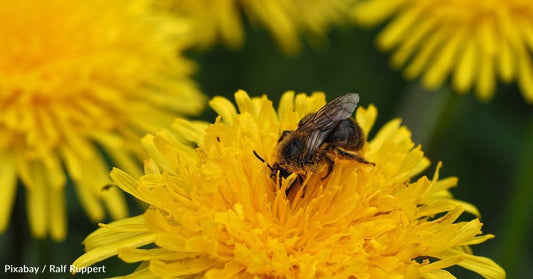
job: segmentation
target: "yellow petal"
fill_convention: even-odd
[[[222,36],[227,44],[231,47],[234,48],[240,47],[242,45],[244,38],[240,12],[237,7],[237,6],[232,3],[224,1],[216,1],[212,4],[218,6],[214,9],[219,13],[219,17],[220,22],[218,23],[221,29]]]
[[[74,181],[79,181],[82,177],[82,165],[81,161],[79,157],[75,155],[74,151],[69,147],[68,146],[64,146],[60,148],[60,150],[61,156],[65,163],[67,169],[70,175]]]
[[[493,95],[496,81],[493,58],[490,56],[482,54],[480,62],[479,74],[476,89],[477,96],[482,100],[486,100],[490,99]]]
[[[466,243],[463,244],[468,245],[474,245],[482,243],[490,239],[492,239],[496,236],[489,234],[485,235],[473,237],[470,241],[469,239]],[[471,254],[472,254],[471,250],[470,250],[466,253]],[[467,245],[466,247],[468,247]]]
[[[144,215],[139,215],[137,216],[118,220],[108,224],[97,224],[101,227],[95,231],[88,236],[83,242],[85,246],[86,251],[90,251],[96,248],[101,245],[110,245],[119,240],[126,238],[131,235],[140,235],[138,234],[149,232],[147,225],[146,220]]]
[[[97,262],[101,261],[117,254],[119,248],[128,247],[133,247],[131,248],[140,247],[152,243],[155,239],[155,235],[152,233],[142,233],[136,235],[128,234],[124,234],[122,237],[115,240],[107,245],[100,246],[93,249],[87,252],[83,255],[76,259],[72,264],[77,267],[81,267],[90,266]]]
[[[403,12],[387,25],[385,29],[379,34],[377,41],[379,47],[383,50],[389,50],[399,44],[401,40],[410,35],[405,33],[410,32],[414,24],[419,24],[418,20],[419,21],[424,19],[420,17],[423,10],[420,5]]]
[[[49,194],[50,198],[48,202],[50,207],[50,233],[52,238],[56,241],[63,240],[66,236],[67,231],[66,204],[66,199],[65,194],[63,188],[55,188],[51,187],[49,190]]]
[[[431,34],[421,43],[420,49],[414,57],[410,64],[409,64],[405,70],[405,77],[408,79],[413,79],[420,75],[420,74],[425,68],[436,51],[439,45],[447,38],[449,34],[444,29],[440,29],[435,32]]]
[[[458,50],[462,48],[464,40],[468,34],[463,28],[462,31],[459,31],[452,35],[453,36],[447,40],[436,54],[435,59],[428,69],[422,80],[423,84],[429,89],[434,90],[441,86],[448,74],[455,61],[455,58]]]
[[[17,186],[16,174],[15,169],[15,164],[11,158],[10,160],[9,155],[0,153],[0,208],[0,233],[6,230],[8,224],[11,217],[11,213],[15,197]]]
[[[237,113],[236,109],[235,108],[231,102],[225,98],[219,97],[214,97],[210,102],[209,100],[209,104],[213,110],[217,112],[222,118],[222,120],[230,126],[234,125],[233,124],[234,119]]]
[[[500,46],[499,42],[500,40],[496,32],[495,24],[493,18],[486,18],[480,22],[479,31],[479,37],[484,54],[488,55],[489,57],[493,57],[496,53],[496,51]]]
[[[167,263],[157,260],[151,260],[149,267],[150,271],[157,275],[164,276],[174,277],[179,276],[185,276],[200,273],[216,265],[216,261],[211,260],[206,258],[198,258],[196,259],[189,259]]]
[[[204,141],[205,131],[209,124],[205,122],[201,121],[196,121],[192,122],[181,118],[176,118],[172,124],[173,128],[178,131],[178,134],[186,140],[193,142],[202,147]]]
[[[520,52],[519,59],[519,69],[518,78],[519,86],[525,99],[530,103],[533,103],[533,68],[531,60],[531,56],[524,50]]]
[[[115,168],[113,168],[113,169],[110,173],[110,175],[115,183],[123,190],[126,192],[139,199],[146,202],[143,198],[143,196],[139,194],[139,192],[137,188],[139,183],[138,181],[131,176],[125,172],[119,169]]]
[[[371,140],[370,145],[372,150],[376,150],[380,149],[383,144],[389,137],[399,129],[401,123],[401,119],[394,119],[385,124],[377,133],[373,139]]]
[[[207,272],[205,274],[206,279],[230,279],[240,277],[238,276],[243,270],[244,272],[245,267],[239,263],[235,262],[236,261],[232,261],[226,264],[225,264],[223,268],[221,269],[211,269]]]
[[[477,44],[475,40],[471,38],[467,38],[466,46],[463,50],[462,54],[458,58],[458,64],[455,70],[453,82],[454,88],[460,93],[466,93],[471,87],[473,82],[476,78],[477,70],[476,60],[477,54],[481,52],[477,47],[476,48]]]
[[[193,236],[186,238],[180,235],[174,235],[170,233],[162,233],[158,235],[156,240],[156,244],[161,247],[170,250],[180,252],[185,252],[200,253],[204,251],[203,242],[201,238],[196,236]]]
[[[152,174],[156,174],[154,175],[160,174],[159,168],[158,167],[154,160],[150,159],[144,161],[144,168],[145,174],[149,175]]]
[[[462,256],[457,255],[452,257],[447,257],[420,268],[420,273],[425,277],[425,273],[443,269],[457,264],[463,260]]]
[[[531,18],[523,18],[523,17],[519,19],[516,19],[520,21],[521,30],[522,32],[522,36],[527,44],[527,47],[531,50],[533,50],[533,22]]]
[[[506,38],[501,38],[500,48],[499,55],[495,56],[498,58],[499,66],[498,68],[501,79],[505,82],[511,82],[515,75],[515,68],[516,62],[514,58],[513,51],[511,48],[510,43]]]
[[[364,134],[367,136],[374,125],[375,122],[377,118],[377,111],[376,107],[372,104],[370,104],[368,108],[359,107],[356,112],[356,119]]]
[[[506,276],[505,272],[502,268],[489,258],[472,255],[450,249],[446,251],[441,252],[438,256],[442,258],[446,258],[458,256],[462,257],[464,259],[458,265],[475,272],[488,279],[504,279]]]
[[[255,115],[256,113],[254,106],[250,97],[246,92],[242,90],[238,90],[235,94],[235,101],[239,110],[240,113],[250,113],[251,115]]]
[[[482,217],[478,209],[473,205],[469,203],[462,201],[456,200],[453,202],[461,206],[464,210],[464,211],[472,214],[478,218]]]
[[[366,1],[358,3],[352,11],[354,17],[359,23],[367,25],[372,25],[382,21],[390,16],[400,9],[401,6],[405,4],[406,0],[399,1],[395,1],[380,0],[376,1]]]
[[[115,187],[113,187],[102,191],[102,197],[103,201],[107,208],[109,212],[112,219],[115,220],[127,217],[128,213],[127,204],[125,198],[120,190]]]
[[[150,157],[151,158],[157,162],[164,170],[173,172],[175,168],[174,168],[177,164],[177,159],[176,157],[176,161],[170,160],[163,154],[160,152],[155,140],[157,138],[152,135],[148,134],[141,139],[141,142],[146,151]]]
[[[278,107],[278,114],[281,121],[283,121],[286,119],[286,115],[294,112],[294,100],[295,92],[293,91],[286,91],[281,97]]]
[[[428,279],[458,279],[446,270],[437,269],[439,270],[435,270],[422,274],[422,277]]]
[[[95,193],[91,190],[95,186],[90,183],[83,180],[74,184],[78,197],[82,206],[87,213],[92,222],[96,222],[104,219],[105,213],[103,207]]]
[[[66,181],[66,177],[63,168],[62,168],[60,159],[58,155],[52,153],[47,155],[43,160],[44,165],[46,169],[46,174],[48,178],[51,188],[63,189],[65,185]]]
[[[430,216],[434,216],[440,213],[447,212],[447,214],[439,219],[439,223],[442,223],[445,219],[449,223],[451,223],[457,219],[462,213],[464,210],[453,203],[449,201],[439,201],[426,206],[422,206],[418,213],[417,218],[420,218]]]
[[[139,167],[139,163],[137,158],[131,154],[120,149],[110,148],[105,148],[106,153],[110,155],[115,165],[124,170],[135,177],[140,177],[142,174],[141,168]],[[140,143],[139,139],[135,140]]]
[[[426,36],[432,31],[433,31],[437,23],[437,19],[434,17],[425,17],[420,19],[412,28],[414,29],[410,33],[408,38],[403,41],[397,50],[396,50],[391,58],[391,62],[394,67],[398,68],[404,65],[407,60],[421,43]]]
[[[173,261],[180,260],[188,258],[193,258],[198,254],[186,253],[182,252],[178,253],[174,251],[171,251],[163,249],[143,249],[129,248],[125,247],[118,250],[118,254],[119,258],[126,262],[130,263],[144,261],[154,260]]]
[[[413,177],[417,176],[419,174],[425,170],[431,165],[431,161],[428,158],[424,157],[423,157],[416,166],[411,171],[410,176]]]
[[[96,141],[104,146],[110,147],[115,149],[120,147],[125,144],[124,143],[124,138],[120,135],[116,134],[106,131],[92,131],[92,136],[95,140]]]
[[[49,220],[50,214],[48,205],[49,189],[44,170],[44,165],[40,162],[32,162],[30,161],[25,163],[27,171],[31,175],[27,178],[26,175],[22,176],[23,181],[29,186],[26,192],[26,202],[28,213],[28,219],[32,233],[35,237],[40,238],[45,237],[48,231]]]
[[[302,93],[297,94],[295,100],[295,110],[298,114],[300,119],[306,115],[310,113],[316,112],[318,109],[326,104],[325,94],[319,92],[315,92],[309,98],[306,94]]]

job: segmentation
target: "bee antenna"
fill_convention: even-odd
[[[267,162],[259,155],[257,153],[254,149],[253,152],[254,154],[261,162],[266,163],[267,167],[272,171],[274,170],[272,166]]]
[[[265,160],[259,155],[257,153],[254,149],[253,152],[253,153],[261,162],[265,163]]]

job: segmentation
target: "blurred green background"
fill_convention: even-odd
[[[322,46],[312,48],[306,45],[299,55],[292,57],[284,56],[265,30],[247,27],[246,42],[241,50],[231,51],[219,45],[206,52],[190,51],[187,55],[198,63],[196,78],[202,89],[209,96],[222,95],[232,99],[236,89],[243,89],[253,96],[267,94],[275,103],[285,90],[301,92],[325,91],[329,100],[340,94],[357,91],[361,97],[361,105],[375,104],[379,112],[376,128],[393,118],[400,117],[412,132],[415,143],[421,144],[432,164],[425,174],[431,176],[438,161],[444,162],[440,177],[459,176],[459,186],[452,191],[456,198],[472,203],[481,211],[484,233],[495,234],[496,238],[472,248],[476,254],[491,258],[504,267],[509,278],[531,278],[533,271],[533,246],[531,234],[533,217],[533,109],[523,99],[515,84],[505,85],[500,84],[493,101],[480,103],[473,94],[457,95],[448,86],[434,92],[427,92],[415,81],[404,81],[401,71],[390,69],[387,55],[379,52],[374,46],[374,39],[380,28],[370,29],[347,28],[334,30]],[[0,237],[1,260],[2,264],[41,266],[45,264],[68,265],[83,253],[82,240],[98,226],[89,222],[77,202],[70,184],[67,191],[69,219],[68,236],[64,242],[56,243],[46,240],[39,241],[30,237],[25,211],[23,187],[19,187],[13,218],[8,231]],[[106,277],[128,274],[136,268],[114,258],[98,264],[106,266]],[[456,267],[452,272],[459,278],[482,278],[471,272]],[[130,197],[129,203],[131,215],[141,214],[142,208]],[[217,116],[208,108],[201,118],[210,122]],[[57,278],[57,274],[45,273],[42,277]],[[467,215],[462,218],[474,218]]]

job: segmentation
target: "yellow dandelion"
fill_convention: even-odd
[[[392,18],[377,39],[378,46],[384,51],[394,51],[391,62],[394,67],[401,67],[407,64],[405,71],[406,78],[413,79],[420,76],[425,87],[432,90],[440,87],[450,75],[454,89],[460,93],[469,92],[475,85],[475,92],[480,99],[487,100],[493,96],[497,79],[506,82],[517,81],[524,97],[529,102],[533,102],[533,70],[530,52],[533,51],[533,2],[526,0],[489,0],[485,1],[463,0],[432,1],[416,0],[388,1],[384,0],[359,1],[353,10],[356,20],[363,24],[374,25]]]
[[[176,57],[184,27],[173,19],[157,15],[149,10],[149,1],[108,1],[102,0],[80,1],[59,0],[45,1],[20,0],[0,2],[0,38],[0,135],[0,231],[4,231],[8,225],[18,181],[25,186],[26,203],[30,228],[35,238],[49,235],[58,241],[66,236],[66,206],[64,187],[69,179],[73,182],[81,204],[92,221],[99,221],[105,217],[104,206],[113,218],[123,218],[128,214],[123,196],[117,188],[102,190],[102,186],[110,183],[106,161],[110,159],[133,174],[141,172],[135,163],[144,152],[138,139],[148,131],[152,131],[172,121],[175,113],[197,113],[203,108],[204,99],[189,76],[193,65],[182,57]]]
[[[458,221],[464,210],[478,215],[476,208],[467,203],[453,199],[448,189],[456,185],[457,178],[438,179],[438,166],[434,178],[413,178],[428,166],[429,161],[411,140],[409,130],[396,119],[389,122],[363,147],[364,157],[376,165],[337,159],[332,173],[323,181],[327,166],[308,176],[304,183],[307,190],[303,195],[302,188],[286,197],[285,189],[295,178],[294,174],[283,180],[282,189],[270,176],[271,170],[253,155],[254,150],[270,160],[282,130],[295,128],[302,117],[325,104],[324,93],[316,93],[311,96],[289,92],[283,95],[276,113],[267,97],[251,98],[243,90],[236,93],[237,110],[227,99],[215,97],[210,104],[221,116],[211,125],[178,119],[173,124],[176,134],[165,130],[154,136],[148,135],[142,141],[152,158],[144,163],[145,175],[138,179],[117,168],[110,173],[114,180],[123,190],[151,205],[145,214],[104,225],[84,240],[86,251],[73,265],[82,268],[114,255],[126,262],[142,262],[130,278],[172,277],[189,278],[455,278],[445,268],[457,265],[473,271],[487,278],[505,278],[505,271],[490,259],[473,255],[468,246],[481,243],[494,236],[481,234],[480,220]],[[357,109],[356,118],[366,135],[372,127],[378,113],[374,106]],[[182,143],[183,137],[197,145],[196,149]]]
[[[301,48],[300,36],[303,35],[312,40],[323,39],[331,26],[342,23],[345,17],[348,6],[346,0],[229,0],[198,0],[194,1],[184,0],[167,0],[160,3],[163,7],[172,10],[182,17],[190,19],[193,23],[192,34],[199,46],[205,48],[220,40],[232,48],[240,47],[244,40],[244,35],[242,14],[246,15],[252,23],[263,26],[268,30],[277,42],[282,50],[288,53],[295,53]]]

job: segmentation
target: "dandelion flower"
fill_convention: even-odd
[[[466,93],[474,87],[479,99],[486,100],[492,98],[498,78],[504,82],[517,81],[523,95],[528,102],[533,102],[533,69],[530,51],[533,51],[533,2],[525,0],[490,0],[486,1],[462,0],[433,1],[413,0],[392,1],[380,0],[359,1],[353,10],[356,20],[363,24],[374,25],[392,18],[378,38],[377,43],[382,50],[394,52],[390,61],[394,67],[406,66],[405,75],[409,80],[420,76],[424,86],[429,89],[437,89],[450,75],[454,89],[460,93]]]
[[[327,170],[327,165],[303,181],[307,190],[303,195],[302,188],[287,197],[284,190],[295,179],[295,174],[288,177],[280,188],[270,176],[270,169],[253,155],[253,150],[270,159],[281,131],[295,128],[302,117],[325,104],[324,93],[316,93],[309,97],[291,92],[283,95],[276,113],[267,97],[251,98],[242,90],[236,93],[237,110],[227,99],[216,97],[210,104],[221,116],[211,125],[176,119],[173,125],[176,133],[166,131],[143,138],[143,144],[153,158],[145,162],[145,175],[138,180],[120,169],[114,169],[111,174],[114,180],[122,189],[149,204],[149,208],[144,214],[105,225],[87,237],[84,243],[87,252],[73,263],[79,267],[88,266],[116,254],[126,262],[142,262],[133,277],[256,278],[454,278],[445,268],[455,265],[474,271],[487,278],[504,278],[505,272],[489,258],[472,255],[468,246],[478,244],[494,236],[481,234],[480,220],[457,221],[464,211],[479,214],[472,205],[452,198],[448,189],[456,185],[457,178],[438,179],[438,166],[433,179],[414,177],[430,164],[420,149],[411,142],[409,130],[396,119],[386,124],[364,147],[364,156],[376,166],[338,159],[332,172],[325,181],[321,179]],[[372,127],[377,115],[376,107],[357,109],[357,119],[366,135]],[[197,144],[196,149],[184,144],[180,136]]]
[[[72,181],[82,206],[92,221],[102,220],[105,216],[104,206],[113,218],[122,218],[128,214],[123,196],[117,188],[102,191],[102,186],[109,183],[107,160],[111,160],[134,175],[141,172],[135,163],[144,152],[138,139],[148,131],[152,131],[172,121],[175,113],[188,114],[199,112],[204,102],[193,81],[188,77],[193,65],[182,57],[176,57],[184,27],[173,19],[157,15],[149,10],[149,1],[107,1],[103,0],[81,1],[58,0],[46,1],[21,0],[0,2],[0,38],[0,135],[0,232],[8,226],[18,181],[25,186],[26,203],[30,228],[35,238],[50,236],[57,241],[66,236],[66,204],[64,190],[68,180]]]
[[[348,6],[346,0],[223,0],[198,0],[194,1],[182,0],[167,0],[160,3],[163,8],[172,10],[180,16],[190,19],[193,23],[193,33],[199,46],[205,48],[212,45],[219,40],[234,48],[240,47],[244,40],[243,21],[241,13],[245,15],[251,22],[265,27],[278,43],[281,49],[287,53],[294,53],[299,50],[301,42],[299,37],[303,35],[312,40],[323,39],[331,26],[342,23],[345,19]]]

